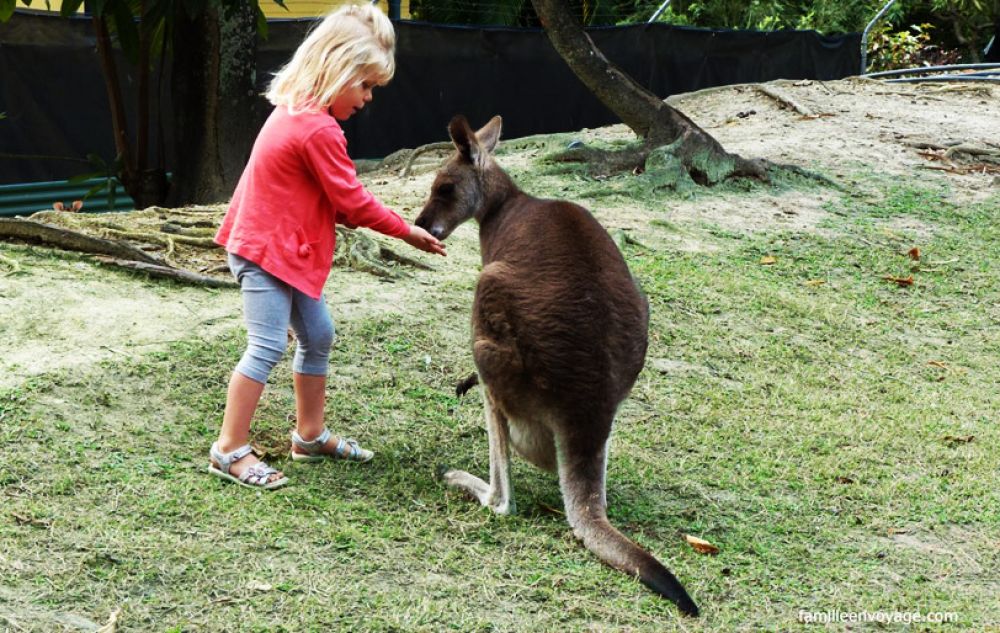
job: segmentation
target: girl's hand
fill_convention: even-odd
[[[402,237],[403,241],[416,248],[431,253],[446,256],[445,248],[443,243],[423,229],[415,225],[411,225],[409,235]]]

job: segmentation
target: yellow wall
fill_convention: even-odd
[[[259,0],[261,8],[268,19],[285,18],[298,18],[318,16],[324,15],[337,7],[350,2],[350,0],[284,0],[286,10],[272,0]],[[409,17],[409,2],[402,2],[401,17],[405,19]],[[388,4],[386,0],[381,0],[377,3],[381,9],[388,14]],[[365,0],[354,0],[358,3]]]
[[[304,18],[324,15],[333,9],[343,4],[346,4],[352,0],[284,0],[285,9],[272,0],[259,0],[261,8],[268,19],[292,18]],[[46,10],[45,0],[32,0],[31,6],[26,8],[38,10]],[[49,0],[49,8],[53,11],[58,12],[62,5],[62,0]],[[408,8],[410,2],[403,2],[401,12],[404,19],[409,17]],[[388,4],[386,0],[380,0],[378,4],[383,11],[388,13]],[[24,7],[23,1],[18,3],[18,7]],[[365,0],[355,0],[356,4]]]

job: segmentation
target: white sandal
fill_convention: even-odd
[[[353,462],[362,463],[370,461],[375,454],[371,451],[360,447],[355,439],[340,437],[334,452],[330,453],[322,451],[332,435],[327,427],[322,432],[316,439],[309,441],[303,440],[296,430],[291,432],[291,438],[294,445],[306,453],[298,453],[294,450],[291,451],[291,458],[295,461],[316,462],[328,459],[333,460],[343,460]]]
[[[224,480],[247,487],[270,490],[286,485],[290,481],[286,476],[270,482],[270,477],[280,471],[261,461],[250,466],[238,477],[230,473],[231,465],[250,454],[253,450],[249,444],[240,447],[229,453],[224,453],[219,450],[217,443],[213,443],[210,450],[211,457],[218,467],[211,463],[208,469],[209,473]]]

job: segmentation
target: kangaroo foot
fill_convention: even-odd
[[[499,493],[491,490],[489,485],[481,479],[467,472],[458,470],[449,470],[443,474],[442,478],[446,484],[464,491],[483,505],[499,515],[510,515],[515,513],[516,509],[513,499],[501,499]]]

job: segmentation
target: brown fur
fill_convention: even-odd
[[[500,514],[515,511],[509,468],[509,446],[534,465],[558,473],[569,523],[588,548],[610,566],[636,576],[657,593],[675,602],[684,613],[696,615],[699,611],[679,582],[653,557],[613,528],[606,519],[605,473],[608,443],[616,410],[630,390],[643,365],[647,345],[648,305],[610,236],[585,208],[567,201],[537,199],[522,192],[490,156],[501,132],[499,116],[474,134],[463,117],[456,117],[448,127],[459,153],[437,174],[430,197],[415,223],[443,240],[460,224],[473,216],[479,223],[483,269],[476,290],[472,313],[473,355],[484,388],[490,448],[490,483],[462,471],[447,471],[445,481],[468,492]]]

